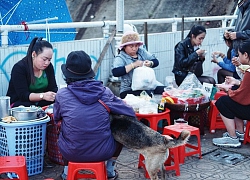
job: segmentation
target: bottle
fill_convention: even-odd
[[[165,98],[163,97],[160,102],[159,106],[158,107],[158,113],[161,113],[165,111]]]

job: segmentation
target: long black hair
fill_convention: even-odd
[[[237,49],[234,50],[241,52],[242,54],[247,53],[250,59],[250,39],[245,39],[247,40],[241,40],[237,41]]]
[[[188,34],[186,38],[189,38],[187,37],[192,38],[192,33],[194,36],[195,37],[199,35],[199,34],[206,33],[206,30],[204,26],[200,25],[196,25],[192,26],[192,27]]]
[[[227,58],[231,60],[232,56],[231,58],[231,52],[233,48],[233,39],[232,41],[229,37],[228,40],[223,34],[223,37],[224,41],[230,43],[229,50],[228,48],[227,54]],[[229,29],[226,31],[230,32],[234,32],[234,30],[233,29]]]
[[[33,67],[33,61],[32,52],[35,51],[36,55],[38,55],[42,53],[44,48],[44,47],[53,49],[52,45],[47,41],[43,40],[42,41],[42,37],[38,38],[39,37],[35,37],[31,42],[28,48],[28,50],[26,56],[22,59],[27,62],[29,71],[30,72],[31,80],[31,84],[33,84],[35,83],[35,79]]]

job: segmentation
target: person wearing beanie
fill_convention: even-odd
[[[114,95],[109,88],[105,87],[102,82],[94,79],[95,74],[91,67],[91,60],[88,54],[83,51],[72,51],[68,56],[65,64],[62,64],[61,69],[63,73],[67,87],[59,89],[55,99],[55,102],[53,108],[54,119],[57,124],[61,120],[61,128],[58,141],[59,148],[65,162],[65,167],[61,178],[66,179],[67,173],[67,165],[68,161],[79,162],[90,162],[107,161],[107,173],[109,179],[116,179],[118,176],[118,172],[114,169],[116,160],[122,149],[122,145],[114,140],[110,127],[110,115],[108,109],[110,110],[110,113],[126,115],[135,117],[135,113],[132,107],[125,104],[124,101]]]
[[[118,54],[115,58],[113,64],[112,72],[114,77],[120,77],[121,81],[120,94],[120,98],[124,99],[125,98],[127,94],[132,94],[138,97],[143,90],[138,90],[134,91],[131,89],[133,72],[135,68],[140,67],[144,65],[152,68],[156,67],[160,64],[159,63],[158,59],[153,55],[149,53],[146,49],[145,49],[139,46],[143,45],[143,43],[139,38],[139,34],[136,32],[132,31],[128,31],[123,34],[123,35],[121,39],[121,43],[118,49]],[[152,95],[152,93],[155,94],[162,94],[164,91],[165,86],[157,86],[156,89],[152,90],[146,90],[147,94]]]

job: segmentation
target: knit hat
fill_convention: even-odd
[[[95,74],[91,67],[92,62],[88,54],[87,54],[83,51],[72,51],[68,56],[66,62],[66,64],[62,64],[61,67],[61,69],[63,73],[66,78],[81,79],[85,79],[92,78],[96,75]]]
[[[121,40],[121,45],[120,43],[119,49],[121,50],[124,46],[132,44],[139,44],[139,46],[143,45],[143,42],[139,40],[139,34],[136,32],[132,31],[128,31],[124,33]]]

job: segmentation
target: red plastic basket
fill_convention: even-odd
[[[53,114],[49,113],[47,113],[51,120],[47,124],[47,130],[46,134],[47,138],[47,153],[50,160],[51,161],[57,164],[64,165],[64,160],[63,162],[62,154],[60,153],[58,145],[57,145],[60,128],[61,123],[60,122],[57,126],[54,122]]]

